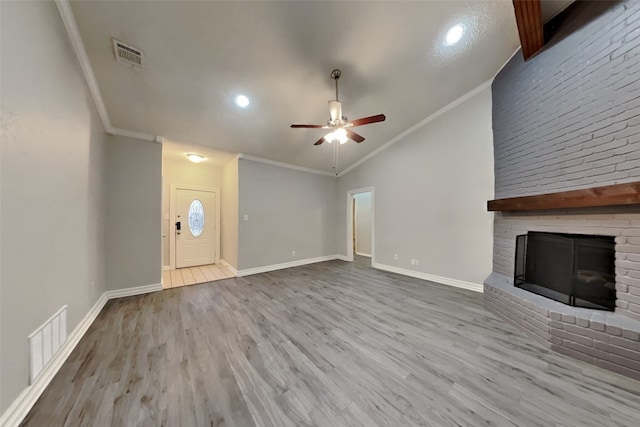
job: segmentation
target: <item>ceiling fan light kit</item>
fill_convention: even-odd
[[[341,75],[341,70],[335,68],[331,73],[331,77],[335,82],[336,95],[335,100],[328,101],[330,115],[326,125],[291,124],[291,128],[309,128],[330,129],[331,131],[313,144],[320,145],[326,141],[329,143],[335,142],[333,167],[337,175],[338,150],[338,146],[345,143],[350,139],[358,143],[362,142],[366,139],[349,128],[385,121],[387,116],[380,114],[350,121],[342,113],[342,106],[339,100],[338,81]]]

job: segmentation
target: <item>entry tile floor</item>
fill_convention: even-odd
[[[184,268],[166,271],[163,272],[163,288],[165,289],[191,285],[215,281],[235,277],[235,274],[228,268],[221,264],[210,264],[212,265],[207,265]]]

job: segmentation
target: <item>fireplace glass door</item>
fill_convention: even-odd
[[[613,237],[555,233],[530,232],[526,235],[516,236],[516,261],[514,281],[515,286],[569,305],[596,309],[615,310],[615,243]]]

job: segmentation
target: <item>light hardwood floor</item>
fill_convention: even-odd
[[[424,426],[638,426],[640,415],[640,383],[550,351],[526,337],[484,309],[481,294],[367,268],[368,259],[351,263],[333,261],[110,301],[25,420],[26,426],[133,426]]]
[[[235,277],[233,272],[222,264],[213,264],[200,266],[176,269],[163,272],[163,288],[166,289],[190,285],[210,282]]]

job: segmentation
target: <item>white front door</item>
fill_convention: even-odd
[[[210,264],[215,263],[216,214],[216,193],[206,191],[182,189],[177,188],[176,193],[175,242],[176,268]]]

